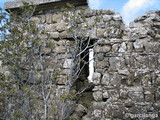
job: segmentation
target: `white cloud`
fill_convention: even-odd
[[[135,15],[142,10],[143,10],[154,5],[156,5],[157,1],[160,1],[158,0],[130,0],[123,6],[122,10],[121,15],[122,13],[123,18],[126,23],[130,23],[128,22],[130,21],[137,16]]]
[[[101,4],[101,0],[89,0],[89,4],[92,9],[98,9],[99,8]]]

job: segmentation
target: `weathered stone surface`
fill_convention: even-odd
[[[102,78],[102,84],[107,85],[109,85],[110,79],[110,75],[108,74],[104,74]]]
[[[109,98],[108,91],[104,91],[103,94],[103,99],[108,99]]]
[[[31,20],[34,21],[36,25],[40,24],[40,19],[37,17],[32,17]]]
[[[117,52],[119,48],[119,44],[114,44],[112,47],[112,52]]]
[[[115,14],[114,10],[110,9],[105,9],[107,10],[103,10],[99,11],[103,14],[108,15],[114,15]]]
[[[82,120],[91,120],[91,118],[86,116],[82,117]]]
[[[52,15],[52,22],[55,23],[61,22],[62,18],[63,18],[62,14],[56,14]]]
[[[70,28],[66,25],[68,24],[64,22],[60,22],[56,24],[56,30],[61,32],[62,31],[68,30]]]
[[[47,24],[43,27],[45,27],[45,31],[48,32],[56,32],[56,25],[54,24]]]
[[[144,100],[144,94],[141,92],[129,92],[128,96],[134,101],[139,102],[143,102]]]
[[[108,68],[109,65],[108,62],[104,61],[98,61],[100,62],[95,62],[96,65],[94,65],[98,68],[96,69],[103,69]]]
[[[126,69],[124,70],[118,70],[118,73],[121,75],[129,75],[129,71]]]
[[[101,80],[101,74],[99,73],[94,73],[93,76],[93,83],[96,85],[100,84]]]
[[[152,12],[147,13],[130,24],[129,27],[125,27],[122,21],[122,17],[112,10],[94,10],[90,9],[86,6],[76,6],[75,14],[78,20],[78,15],[82,15],[78,21],[77,19],[77,26],[72,26],[79,33],[75,33],[77,40],[81,40],[84,38],[92,39],[89,45],[95,44],[94,48],[94,64],[93,85],[91,88],[87,88],[81,95],[76,102],[77,106],[72,113],[70,117],[72,118],[86,120],[102,120],[113,119],[117,120],[126,119],[130,119],[129,117],[125,117],[125,113],[130,113],[137,114],[142,113],[157,112],[160,108],[160,87],[159,89],[160,81],[160,45],[159,41],[160,37],[160,11]],[[45,78],[52,76],[51,80],[53,80],[53,90],[49,99],[49,111],[52,111],[50,107],[50,103],[57,100],[62,94],[69,90],[68,88],[70,83],[74,90],[81,85],[79,84],[71,84],[68,80],[68,75],[70,75],[70,68],[72,68],[73,58],[75,50],[75,40],[73,34],[68,31],[72,23],[68,23],[57,8],[53,10],[54,5],[48,4],[50,7],[42,12],[44,13],[36,15],[31,18],[39,28],[44,27],[44,31],[48,33],[39,35],[41,41],[43,57],[45,61],[45,67],[46,71]],[[82,82],[87,80],[88,74],[88,64],[87,64],[76,82],[81,82],[83,88],[88,83]],[[36,70],[41,70],[41,63],[36,59],[34,65]],[[29,75],[39,79],[43,76],[39,74],[35,75]],[[34,52],[37,56],[40,49],[35,47]],[[54,71],[54,65],[57,65],[56,73],[56,77]],[[65,11],[72,15],[72,9]],[[51,112],[50,119],[55,119]],[[40,110],[42,114],[43,112],[42,108],[41,110],[36,108],[38,112]],[[85,17],[86,21],[84,22],[81,17]],[[7,70],[2,70],[3,73],[8,72]],[[81,100],[81,97],[84,97],[85,101]],[[80,3],[85,2],[85,0],[81,0]],[[83,67],[83,62],[79,65]],[[86,62],[88,59],[88,55],[85,60]],[[86,48],[86,53],[89,51]],[[0,71],[2,68],[0,64]],[[25,61],[25,57],[24,59],[21,61]]]
[[[55,48],[55,52],[58,53],[65,53],[66,52],[66,48],[63,46],[58,46]]]
[[[59,32],[52,32],[50,33],[49,33],[51,37],[51,38],[55,39],[59,38]]]
[[[112,69],[116,69],[120,68],[120,58],[118,57],[110,57],[109,60],[110,68]]]
[[[93,111],[93,115],[96,117],[94,118],[101,118],[102,114],[102,110],[96,109]]]
[[[56,84],[61,85],[65,85],[67,80],[67,76],[61,75],[59,76],[58,76],[56,80]]]
[[[112,16],[110,15],[104,15],[103,18],[104,22],[107,22],[111,20],[112,18]]]
[[[0,59],[0,68],[2,65],[2,61]]]
[[[134,102],[130,101],[129,101],[125,103],[125,107],[130,108],[134,106]]]
[[[124,89],[120,89],[120,98],[125,99],[129,98],[128,97],[128,91]]]
[[[145,75],[142,79],[142,85],[145,86],[151,86],[151,77],[148,73],[148,75]]]
[[[99,91],[95,91],[94,93],[93,91],[93,97],[95,100],[96,101],[102,101],[102,99],[103,93]]]
[[[46,23],[51,24],[52,22],[52,15],[51,14],[47,14],[46,17]]]
[[[135,51],[140,52],[144,51],[143,50],[143,44],[142,43],[134,42],[133,44]]]
[[[117,20],[118,22],[118,20],[122,20],[122,16],[121,18],[120,14],[117,14],[113,15],[113,20]]]
[[[133,50],[133,43],[132,42],[128,42],[127,45],[127,52],[132,52]]]
[[[113,90],[108,90],[109,96],[109,97],[108,101],[113,102],[115,102],[119,100],[119,94],[117,90],[115,90],[111,89]]]
[[[104,37],[105,29],[97,29],[97,37],[99,38],[103,38]]]
[[[73,65],[73,60],[71,59],[66,59],[63,65],[63,68],[67,69],[68,67],[68,69],[72,67]]]
[[[97,56],[97,60],[100,61],[102,61],[104,58],[104,53],[100,53],[95,56]]]
[[[103,52],[105,53],[110,51],[111,50],[111,46],[107,45],[106,45],[102,47]]]
[[[76,112],[81,113],[87,113],[87,108],[85,108],[82,104],[78,104],[75,110]]]
[[[41,52],[43,53],[41,54],[50,54],[51,52],[51,48],[43,48]]]
[[[120,52],[126,52],[127,47],[125,43],[123,42],[120,46],[119,50],[117,51]]]

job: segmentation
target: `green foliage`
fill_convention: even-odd
[[[20,110],[16,110],[13,115],[12,120],[16,120],[21,118],[23,115],[21,111]]]

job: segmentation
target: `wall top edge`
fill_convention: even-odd
[[[65,5],[65,3],[72,3],[77,6],[84,6],[84,5],[88,6],[88,0],[15,0],[17,1],[11,1],[7,2],[4,4],[4,8],[5,10],[16,9],[22,6],[23,6],[23,1],[25,2],[25,1],[29,3],[30,4],[31,4],[43,7],[43,5],[49,4],[54,6],[54,5],[58,3],[58,5],[62,4],[60,5]]]

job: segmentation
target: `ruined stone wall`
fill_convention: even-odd
[[[127,30],[127,34],[122,34],[124,35],[122,39],[104,39],[102,43],[100,41],[99,46],[95,47],[95,60],[96,58],[95,65],[95,87],[93,90],[93,96],[95,100],[93,103],[94,110],[93,113],[94,118],[102,120],[107,118],[110,119],[155,119],[159,119],[158,114],[159,116],[159,101],[160,93],[159,95],[160,67],[160,48],[159,33],[159,29],[160,11],[153,11],[147,13],[140,17],[130,24]],[[141,117],[136,114],[144,114],[148,115],[150,114],[154,116]],[[108,47],[107,51],[103,49]]]
[[[157,120],[160,110],[160,35],[160,11],[149,12],[138,18],[127,27],[126,28],[120,15],[111,10],[92,10],[87,7],[76,7],[76,14],[80,14],[82,9],[84,10],[83,17],[84,15],[87,21],[80,21],[78,24],[82,30],[84,36],[90,37],[93,43],[98,43],[93,47],[94,51],[94,69],[93,82],[94,86],[91,91],[93,100],[84,95],[84,99],[91,104],[88,106],[83,101],[78,101],[77,106],[71,116],[73,118],[81,120],[127,120],[132,118],[137,119],[153,119]],[[50,35],[49,39],[46,34],[41,35],[40,37],[42,41],[44,56],[51,62],[46,62],[47,69],[46,70],[51,73],[55,63],[58,65],[58,72],[57,76],[50,99],[50,104],[54,104],[56,97],[61,95],[65,91],[67,90],[67,79],[69,75],[72,61],[72,55],[70,51],[73,47],[74,42],[71,34],[68,32],[70,25],[66,20],[62,12],[55,10],[47,10],[40,14],[35,15],[30,19],[34,20],[39,27],[44,27],[46,33]],[[49,106],[49,111],[50,119],[55,119],[52,106]],[[36,112],[43,113],[42,102],[36,104],[38,109]],[[134,116],[133,115],[141,114],[152,115],[147,118]],[[39,61],[35,61],[35,65],[38,69],[39,65]],[[84,94],[88,95],[87,92]],[[86,26],[88,26],[86,30]]]
[[[43,48],[44,54],[46,54],[53,61],[56,59],[58,62],[59,67],[58,68],[58,78],[56,81],[55,91],[52,93],[50,101],[53,105],[55,98],[55,96],[60,97],[63,93],[63,92],[67,90],[67,79],[69,76],[72,59],[72,54],[70,53],[70,49],[74,49],[72,43],[73,45],[75,41],[72,40],[72,33],[69,33],[68,30],[70,26],[68,22],[66,22],[66,18],[62,12],[58,11],[47,11],[45,14],[33,16],[31,19],[35,21],[38,26],[43,26],[45,30],[46,33],[50,35],[49,40],[45,34],[40,36],[44,43],[44,50]],[[122,38],[124,30],[124,24],[123,24],[121,16],[113,11],[114,10],[92,10],[86,7],[77,7],[75,13],[76,14],[80,13],[83,9],[84,12],[85,22],[83,20],[78,23],[78,26],[80,26],[80,30],[83,32],[77,35],[81,36],[82,35],[86,37],[90,37],[92,42],[94,43],[98,43],[98,44],[95,48],[95,63],[97,63],[95,67],[96,71],[95,70],[94,77],[97,75],[100,77],[104,74],[102,71],[106,69],[106,67],[109,67],[107,62],[108,62],[106,57],[104,61],[103,60],[104,56],[102,54],[109,52],[112,48],[109,40],[110,38],[114,39],[118,39]],[[82,119],[82,117],[84,117],[83,119],[87,119],[84,116],[86,113],[89,119],[94,119],[94,114],[92,114],[93,109],[97,110],[92,103],[92,102],[97,101],[97,99],[93,100],[92,96],[92,92],[91,91],[91,96],[92,97],[88,98],[88,94],[90,97],[90,93],[86,92],[84,96],[83,97],[84,100],[79,100],[77,104],[77,107],[75,111],[71,116],[71,118],[73,118]],[[55,63],[51,63],[47,63],[50,64],[48,70],[51,71]],[[100,83],[101,85],[100,81],[94,81],[95,86],[95,90]],[[48,43],[53,43],[52,46],[47,46]],[[97,55],[102,57],[101,59],[97,58]],[[86,106],[86,102],[88,104],[88,102],[92,104],[87,105]],[[39,63],[36,61],[36,67]],[[96,92],[93,92],[94,98]],[[84,79],[88,81],[86,76]],[[52,112],[50,115],[53,116]],[[67,12],[71,12],[70,10]],[[99,80],[102,78],[98,78]],[[79,84],[76,86],[80,86]],[[56,54],[56,56],[53,55]],[[86,28],[87,25],[87,30]],[[118,85],[118,80],[117,83]]]
[[[149,119],[158,119],[159,110],[160,106],[159,100],[160,96],[159,90],[160,80],[160,45],[159,38],[160,30],[159,32],[160,24],[160,11],[155,11],[147,13],[130,24],[130,26],[126,29],[123,23],[120,15],[111,10],[93,10],[86,8],[84,14],[87,20],[87,23],[79,23],[83,28],[87,24],[90,26],[97,25],[87,30],[89,34],[85,37],[90,36],[93,41],[98,44],[94,48],[94,55],[95,59],[94,66],[95,70],[94,72],[93,79],[94,87],[92,91],[93,99],[91,108],[82,108],[85,106],[82,104],[78,104],[81,109],[72,114],[72,116],[78,119],[89,120],[120,119],[129,119],[134,116],[136,120],[138,117],[132,115],[141,114],[151,115],[152,117],[148,116],[148,120]],[[57,13],[47,13],[44,15],[40,15],[33,17],[37,22],[38,25],[45,24],[45,30],[52,35],[50,41],[56,42],[56,46],[52,47],[51,49],[46,47],[44,51],[50,54],[55,50],[59,54],[65,54],[58,60],[62,60],[62,67],[59,72],[60,78],[57,82],[57,90],[62,89],[65,91],[65,77],[67,77],[66,72],[67,69],[66,64],[70,59],[69,54],[66,56],[66,49],[64,49],[67,44],[72,37],[66,32],[69,27],[68,24],[63,21],[62,16]],[[143,117],[139,117],[139,119],[147,119],[147,118]],[[85,114],[80,114],[85,109]],[[79,10],[75,11],[79,13]]]

